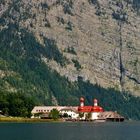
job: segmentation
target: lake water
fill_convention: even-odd
[[[78,123],[0,123],[0,140],[140,140],[140,122],[133,122],[126,123],[128,122],[118,123],[98,123],[84,122],[80,122]]]

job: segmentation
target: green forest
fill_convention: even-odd
[[[60,53],[54,40],[47,38],[44,39],[45,47],[38,43],[34,36],[30,33],[23,29],[19,28],[19,26],[14,24],[9,24],[7,28],[3,29],[0,33],[0,70],[4,72],[3,76],[0,80],[0,109],[5,115],[16,116],[30,117],[32,108],[36,105],[54,105],[53,98],[54,96],[60,105],[79,105],[79,98],[82,96],[86,98],[86,105],[93,104],[93,98],[97,98],[100,104],[105,110],[109,110],[118,111],[120,114],[129,119],[140,120],[140,98],[132,96],[128,93],[122,93],[112,88],[107,89],[103,88],[98,85],[93,85],[88,81],[84,81],[82,77],[78,77],[78,80],[75,82],[71,82],[66,78],[59,75],[56,71],[52,70],[42,61],[41,57],[42,55],[48,58],[54,60],[63,67],[67,64],[68,60]]]

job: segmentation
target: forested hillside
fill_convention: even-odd
[[[81,0],[76,2],[72,0],[39,1],[34,0],[29,1],[9,0],[2,0],[0,6],[1,10],[0,15],[0,109],[5,115],[20,116],[30,116],[30,112],[34,105],[79,105],[79,98],[82,96],[86,98],[86,104],[93,104],[92,98],[97,98],[101,106],[106,110],[110,110],[117,111],[126,117],[135,120],[140,119],[140,99],[139,95],[140,89],[139,84],[140,73],[139,68],[140,64],[139,57],[139,21],[139,1],[119,0],[112,1],[112,0],[103,1],[97,0]],[[123,10],[125,6],[128,6],[128,11]],[[137,19],[135,23],[133,23],[134,19]],[[130,28],[132,32],[128,32]],[[130,13],[131,17],[128,17]]]
[[[1,39],[0,47],[1,51],[0,52],[1,59],[0,60],[0,65],[2,77],[0,80],[0,107],[2,111],[10,115],[17,116],[25,116],[30,114],[30,111],[34,105],[57,105],[55,104],[64,105],[79,105],[79,99],[82,95],[86,98],[87,104],[93,104],[92,101],[93,98],[97,98],[102,106],[107,110],[116,110],[125,116],[129,118],[138,119],[140,118],[140,108],[139,104],[140,102],[140,98],[133,97],[133,96],[126,93],[120,93],[120,92],[110,88],[109,89],[105,89],[97,85],[93,85],[88,81],[83,81],[82,77],[79,77],[77,82],[71,82],[66,78],[61,76],[55,71],[50,69],[45,63],[41,61],[41,54],[43,53],[47,55],[47,47],[45,48],[38,43],[32,34],[28,33],[25,29],[20,29],[17,25],[10,24],[7,29],[3,30],[0,34],[0,41]],[[52,52],[52,58],[54,54],[55,55],[61,59],[63,56],[59,55],[59,50],[58,54]]]

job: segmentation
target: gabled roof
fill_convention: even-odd
[[[101,119],[106,119],[109,118],[107,119],[120,118],[125,118],[116,112],[110,111],[106,111],[101,113],[99,115],[100,120]]]
[[[78,107],[65,107],[67,108],[63,108],[59,111],[72,111],[76,113],[78,113],[77,108]]]
[[[59,111],[64,108],[72,108],[76,110],[77,110],[78,107],[76,106],[69,106],[71,107],[67,106],[35,106],[31,112],[32,114],[37,113],[37,110],[40,110],[40,113],[42,111],[43,113],[45,109],[47,112],[47,110],[51,111],[53,109],[57,109]]]

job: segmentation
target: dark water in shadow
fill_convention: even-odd
[[[128,122],[118,123],[85,123],[82,122],[78,123],[0,123],[0,140],[140,140],[140,122],[132,122],[126,123]]]

